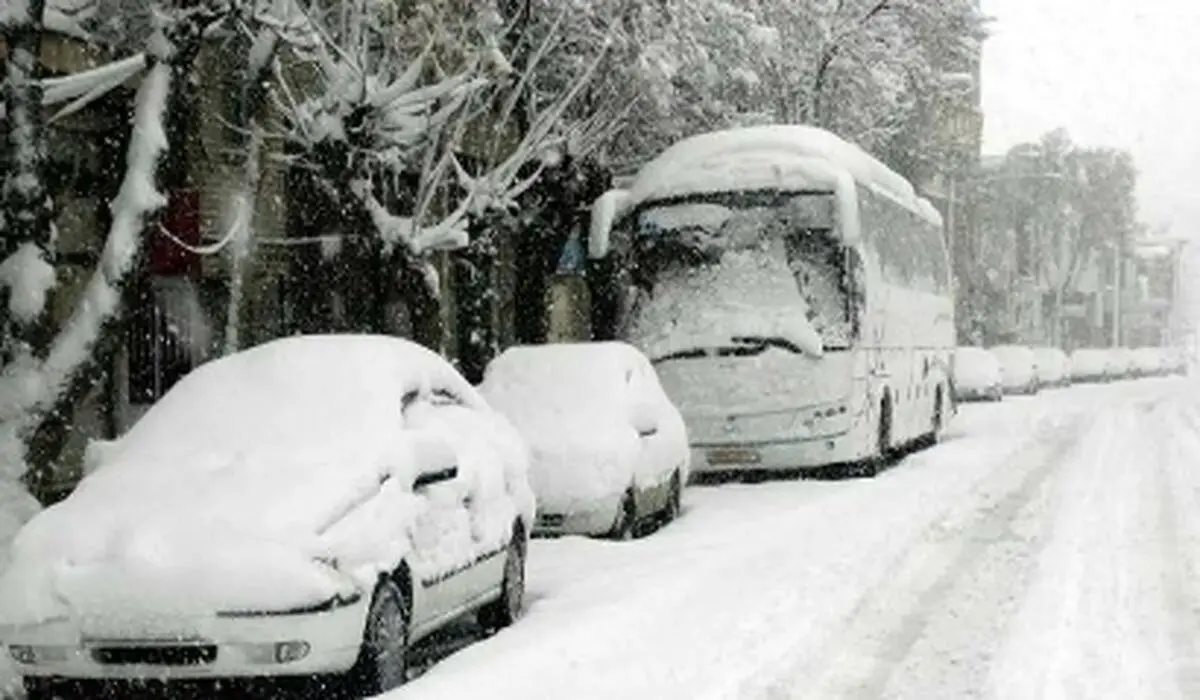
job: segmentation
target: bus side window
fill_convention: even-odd
[[[846,316],[850,324],[850,339],[855,342],[860,336],[862,324],[862,320],[866,313],[866,295],[865,274],[861,257],[854,248],[848,246],[843,248],[844,252],[843,273],[844,287],[847,291],[846,296]]]

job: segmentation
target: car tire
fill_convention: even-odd
[[[944,413],[945,409],[943,395],[943,391],[940,386],[936,391],[931,424],[931,434],[929,440],[930,445],[936,445],[940,440],[942,431],[944,427]]]
[[[632,488],[624,494],[620,504],[616,522],[611,532],[612,539],[621,540],[633,540],[636,534],[637,521],[636,504]]]
[[[682,480],[680,471],[675,471],[672,476],[669,488],[669,492],[666,505],[663,516],[663,522],[668,523],[672,522],[678,518],[682,510]]]
[[[105,681],[89,679],[71,679],[25,677],[23,681],[26,700],[89,700],[107,697],[110,689],[109,684]]]
[[[358,659],[348,675],[351,693],[359,697],[369,697],[386,692],[403,684],[407,678],[407,655],[409,639],[409,610],[405,602],[403,593],[395,581],[385,577],[376,587],[368,613]]]
[[[522,527],[518,524],[514,528],[513,535],[505,550],[505,565],[500,598],[486,605],[479,610],[478,619],[481,626],[490,631],[498,630],[513,624],[520,616],[524,602],[526,586],[526,568],[527,540]]]

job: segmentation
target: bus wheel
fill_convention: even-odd
[[[941,432],[944,426],[944,412],[943,391],[940,385],[936,391],[932,421],[932,429],[929,441],[930,445],[935,445],[939,442]]]
[[[884,468],[892,452],[891,443],[891,434],[892,414],[890,397],[885,396],[880,406],[880,410],[875,453],[856,464],[853,470],[853,475],[862,478],[873,478]]]

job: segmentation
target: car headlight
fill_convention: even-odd
[[[17,663],[23,665],[33,665],[49,663],[63,662],[67,660],[67,647],[61,646],[37,645],[25,645],[18,644],[9,646],[9,655]]]
[[[217,617],[233,618],[304,615],[327,612],[355,604],[362,599],[362,594],[356,591],[348,595],[338,595],[324,601],[308,605],[295,607],[282,610],[245,610],[223,611],[218,613]]]

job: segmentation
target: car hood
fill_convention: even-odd
[[[281,480],[280,470],[229,460],[209,460],[204,480],[195,478],[195,470],[160,469],[156,472],[113,464],[88,477],[70,498],[36,515],[18,534],[13,544],[10,566],[0,580],[0,623],[21,624],[66,615],[119,611],[132,605],[141,610],[162,608],[162,612],[218,612],[225,609],[280,609],[327,600],[351,582],[316,559],[337,557],[344,544],[355,542],[343,526],[362,510],[380,511],[384,499],[396,540],[404,540],[402,529],[416,511],[416,500],[404,485],[412,480],[387,469],[298,460]],[[358,545],[359,562],[382,555]]]

